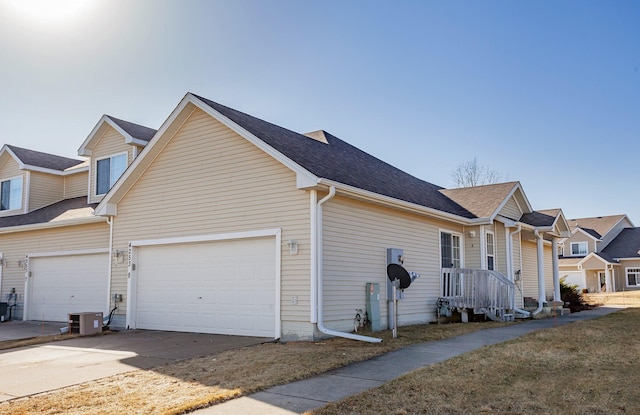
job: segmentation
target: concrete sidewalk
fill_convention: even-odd
[[[513,339],[534,331],[559,326],[573,322],[597,318],[617,311],[622,308],[602,307],[595,309],[553,318],[526,321],[522,323],[504,327],[484,330],[448,339],[418,344],[388,353],[381,356],[345,367],[308,379],[274,387],[264,391],[193,412],[198,415],[222,415],[258,413],[264,415],[284,415],[299,414],[365,391],[376,387],[417,369],[429,366],[487,345],[492,345]]]

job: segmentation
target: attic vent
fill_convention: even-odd
[[[306,136],[317,141],[321,142],[325,144],[329,144],[326,138],[325,131],[321,130],[311,132],[303,134]]]

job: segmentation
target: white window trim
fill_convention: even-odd
[[[442,269],[442,244],[441,233],[447,233],[453,236],[458,236],[460,240],[460,268],[464,268],[464,243],[465,243],[463,234],[459,232],[441,228],[438,233],[438,254],[440,265],[440,269]]]
[[[97,194],[97,184],[98,176],[97,178],[98,171],[97,167],[98,161],[109,159],[123,155],[125,156],[125,164],[126,162],[125,171],[129,164],[129,158],[128,151],[124,151],[122,152],[116,153],[106,156],[94,159],[93,164],[93,172],[94,172],[92,181],[91,185],[93,192],[93,197],[98,197],[106,195],[106,193],[102,194]],[[115,180],[117,181],[119,178]]]
[[[640,287],[640,266],[636,267],[626,267],[625,270],[625,283],[626,287]],[[637,272],[633,272],[636,276],[636,285],[629,285],[629,282],[628,278],[629,274],[629,270],[638,270]]]
[[[484,242],[485,246],[485,266],[488,271],[489,269],[489,257],[493,257],[493,270],[497,269],[496,268],[496,255],[495,257],[496,249],[496,240],[495,235],[493,231],[485,231],[485,238]],[[489,254],[489,250],[488,247],[489,247],[487,235],[491,235],[492,239],[492,244],[491,244],[493,252],[492,254]]]
[[[588,251],[589,247],[588,246],[588,242],[584,241],[579,241],[581,242],[571,242],[570,247],[570,256],[583,256],[588,255]],[[585,253],[583,254],[577,253],[579,254],[574,254],[573,251],[573,246],[576,245],[580,245],[583,244],[585,245]]]
[[[22,175],[18,175],[12,177],[0,179],[0,183],[7,181],[11,181],[15,179],[21,179],[22,183],[22,186],[20,198],[20,207],[13,209],[0,210],[0,214],[4,215],[8,213],[14,214],[18,212],[23,211],[26,203],[24,195],[25,195],[25,187],[26,189],[25,181],[25,177]],[[1,197],[1,192],[0,195]]]

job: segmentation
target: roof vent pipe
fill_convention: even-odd
[[[324,326],[323,317],[323,258],[322,205],[333,198],[336,192],[335,186],[331,186],[329,190],[329,194],[317,202],[316,216],[317,214],[316,224],[317,228],[316,233],[317,242],[316,243],[316,262],[317,302],[316,302],[318,311],[317,316],[317,321],[316,325],[319,331],[325,334],[335,336],[356,340],[377,343],[381,342],[382,339],[349,333],[342,332],[329,329]]]

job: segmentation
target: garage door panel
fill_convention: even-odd
[[[137,247],[136,324],[138,328],[261,336],[273,337],[275,330],[275,238],[254,239]]]
[[[64,322],[68,321],[68,313],[83,311],[102,311],[107,297],[108,265],[108,254],[102,253],[100,254],[72,255],[30,258],[29,271],[29,317],[33,320],[55,321]]]

